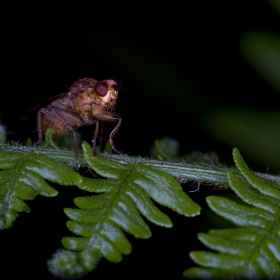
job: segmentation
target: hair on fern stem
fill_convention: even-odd
[[[197,188],[194,190],[188,191],[185,193],[191,193],[196,192],[200,189],[201,183],[202,182],[197,182]]]
[[[213,188],[213,190],[229,190],[229,187],[225,185],[221,185],[215,184]]]
[[[87,167],[82,168],[85,170],[82,172],[80,170],[81,175],[85,177],[93,178],[97,178],[98,176],[89,166]]]

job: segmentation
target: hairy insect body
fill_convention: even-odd
[[[95,129],[93,137],[93,155],[96,156],[95,146],[100,121],[112,121],[117,120],[118,122],[116,126],[109,136],[110,144],[115,152],[122,153],[115,148],[112,138],[121,124],[121,119],[117,114],[112,113],[118,94],[118,83],[114,80],[105,80],[100,82],[94,79],[86,78],[77,81],[69,88],[69,92],[58,96],[45,107],[40,109],[38,113],[38,120],[37,122],[39,139],[37,143],[42,142],[42,134],[46,133],[47,129],[51,127],[55,136],[63,135],[68,131],[72,132],[75,142],[76,156],[78,159],[78,148],[75,134],[75,130],[80,127],[86,125],[91,125],[95,124]]]

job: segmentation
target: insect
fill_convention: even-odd
[[[37,145],[43,141],[43,134],[45,134],[48,128],[52,128],[53,134],[55,136],[62,135],[70,131],[73,136],[75,145],[75,153],[77,160],[79,157],[79,153],[75,130],[82,126],[91,125],[95,124],[92,143],[93,158],[96,158],[96,142],[99,130],[99,126],[100,122],[109,121],[117,121],[115,128],[110,132],[109,139],[112,149],[119,154],[123,153],[114,147],[113,138],[120,126],[122,121],[121,117],[113,112],[119,90],[121,87],[117,81],[113,79],[109,79],[100,81],[90,78],[82,78],[73,83],[68,92],[54,97],[47,101],[49,103],[46,107],[42,108],[38,111],[37,121],[38,141],[34,144]]]

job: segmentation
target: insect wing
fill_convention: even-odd
[[[26,121],[33,115],[37,114],[39,109],[46,106],[52,102],[53,101],[57,99],[59,99],[69,94],[67,93],[63,93],[54,96],[39,104],[33,107],[21,115],[19,119],[21,121]]]

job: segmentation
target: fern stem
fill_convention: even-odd
[[[217,184],[220,185],[228,185],[227,171],[237,172],[236,167],[217,166],[213,164],[189,164],[186,162],[177,162],[151,159],[132,156],[108,154],[104,153],[99,153],[98,156],[123,164],[136,162],[141,164],[169,174],[182,181],[194,181]],[[28,153],[33,152],[39,155],[40,154],[44,155],[56,161],[72,167],[80,168],[81,167],[88,167],[86,161],[81,157],[78,161],[75,157],[73,150],[67,150],[50,148],[40,147],[24,146],[20,145],[0,144],[0,157],[2,152],[22,151]],[[256,175],[262,178],[271,180],[280,184],[280,180],[279,176],[255,172]]]

